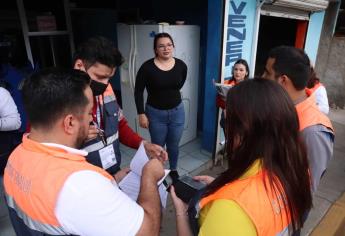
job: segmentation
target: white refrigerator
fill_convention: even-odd
[[[136,75],[141,65],[147,60],[154,57],[153,44],[154,35],[161,32],[167,32],[172,36],[175,45],[174,56],[184,61],[188,68],[186,82],[181,90],[182,100],[184,104],[185,112],[185,121],[184,130],[180,145],[182,145],[196,138],[197,132],[197,118],[198,96],[199,63],[200,33],[199,26],[191,25],[131,25],[119,23],[117,26],[118,47],[123,56],[125,61],[120,68],[122,104],[124,114],[131,128],[138,133],[145,139],[150,140],[150,136],[148,130],[144,129],[139,126],[137,113],[134,98],[134,91]],[[144,100],[146,103],[146,90],[144,93]]]

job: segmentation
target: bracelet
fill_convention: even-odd
[[[184,212],[178,213],[176,211],[176,216],[188,216],[188,212]]]

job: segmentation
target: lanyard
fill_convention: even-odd
[[[99,128],[104,129],[105,129],[105,118],[104,111],[105,113],[104,106],[104,98],[102,94],[101,97],[102,95],[103,104],[101,104],[99,97],[94,97],[93,117],[93,120],[98,124]]]
[[[107,146],[107,138],[104,131],[105,127],[105,123],[104,108],[104,98],[102,94],[101,97],[102,95],[103,106],[100,102],[100,101],[99,97],[94,97],[93,115],[93,119],[97,126],[98,131],[99,131],[98,135],[102,142],[103,142],[104,146]]]

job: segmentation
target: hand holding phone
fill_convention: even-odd
[[[195,180],[191,177],[187,175],[181,177],[176,181],[173,184],[175,191],[176,195],[183,201],[188,204],[191,199],[196,193],[196,192],[205,187],[206,187],[206,184],[199,181]]]

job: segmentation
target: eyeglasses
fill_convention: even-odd
[[[170,49],[175,45],[171,44],[166,44],[168,45],[158,45],[158,49],[161,50]]]

